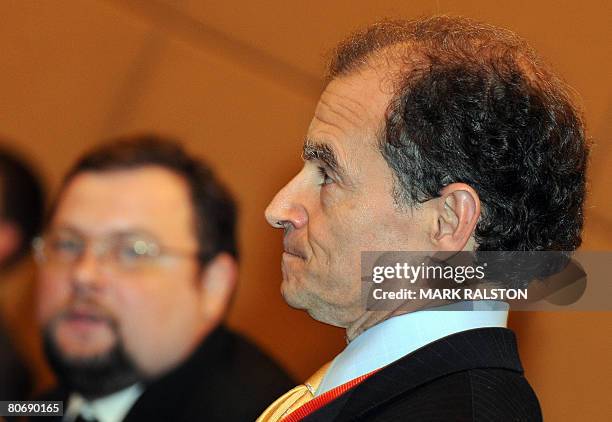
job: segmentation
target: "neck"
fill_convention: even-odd
[[[509,304],[499,301],[469,301],[451,302],[437,301],[426,304],[421,304],[417,306],[413,303],[411,305],[403,304],[395,309],[380,311],[366,311],[358,318],[346,327],[346,338],[349,343],[365,331],[393,317],[410,313],[415,313],[426,310],[437,311],[454,311],[446,315],[454,319],[458,318],[462,321],[468,321],[468,324],[487,326],[493,321],[493,326],[506,326]],[[436,317],[436,321],[440,321],[440,317]]]
[[[346,328],[346,336],[347,342],[350,342],[366,330],[392,317],[410,312],[404,309],[392,309],[394,310],[382,311],[366,311],[357,319]]]

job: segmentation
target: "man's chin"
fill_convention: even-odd
[[[281,293],[286,303],[291,307],[298,310],[306,310],[307,308],[302,297],[298,294],[292,289],[285,284],[287,282],[283,282],[281,286]]]
[[[281,292],[286,303],[294,309],[306,311],[310,317],[322,323],[338,327],[346,328],[347,326],[334,317],[334,308],[328,304],[322,301],[317,297],[310,294],[302,290],[296,290],[285,281],[281,285]]]
[[[286,279],[282,281],[280,290],[284,300],[291,307],[298,310],[308,310],[311,305],[312,298],[305,289],[301,288],[298,283],[294,280],[286,280]]]
[[[58,352],[62,355],[62,359],[66,362],[73,365],[87,365],[96,362],[100,362],[107,360],[112,351],[115,346],[104,348],[88,348],[69,346],[57,346]]]
[[[103,348],[85,347],[81,345],[77,347],[64,345],[57,341],[51,330],[45,330],[43,337],[45,354],[50,365],[62,386],[72,392],[78,392],[88,398],[102,397],[120,390],[143,379],[135,364],[125,351],[124,347],[118,338],[109,347]]]
[[[78,362],[79,361],[94,361],[103,359],[106,356],[117,346],[117,338],[103,338],[103,339],[92,337],[87,340],[71,337],[54,335],[53,339],[56,348],[59,350],[66,360]]]

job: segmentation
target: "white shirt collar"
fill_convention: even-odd
[[[84,397],[77,393],[72,393],[68,400],[67,409],[64,416],[64,422],[72,422],[80,415],[85,419],[94,419],[100,422],[119,422],[123,420],[131,408],[144,390],[140,384],[135,384],[131,386],[109,395],[90,401],[86,400]]]
[[[508,306],[505,302],[491,301],[478,301],[476,302],[462,302],[417,312],[395,316],[370,328],[351,341],[347,346],[333,361],[317,390],[317,396],[360,376],[385,366],[434,341],[452,334],[476,328],[491,327],[507,327]]]

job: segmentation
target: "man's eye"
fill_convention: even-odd
[[[318,170],[322,180],[320,184],[321,185],[325,185],[334,183],[334,180],[328,175],[326,170],[322,167],[318,167]]]
[[[63,253],[80,253],[83,247],[82,242],[74,239],[63,239],[59,238],[61,239],[56,239],[51,243],[52,247],[56,252]]]
[[[115,255],[114,259],[122,265],[127,267],[131,267],[136,266],[149,261],[151,257],[145,253],[132,246],[124,245],[111,252]]]
[[[116,245],[116,253],[119,257],[121,259],[125,261],[130,261],[143,260],[151,257],[151,246],[148,242],[141,240],[132,241]]]

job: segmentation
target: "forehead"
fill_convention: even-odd
[[[85,172],[78,175],[68,184],[61,196],[52,222],[53,226],[69,225],[87,234],[94,235],[103,234],[114,231],[146,230],[161,237],[190,235],[192,226],[192,208],[187,185],[180,176],[161,167],[149,166],[136,169],[96,172]]]
[[[380,129],[383,127],[387,108],[392,97],[392,90],[383,70],[377,66],[367,66],[348,75],[339,77],[331,81],[323,92],[315,110],[314,116],[309,127],[307,137],[309,141],[328,145],[337,154],[340,161],[347,161],[363,159],[371,159],[370,155],[378,150],[377,141]],[[350,167],[351,162],[343,163]]]
[[[379,66],[367,66],[350,74],[333,79],[327,86],[322,94],[315,111],[314,120],[334,126],[328,130],[345,131],[349,130],[376,131],[382,123],[392,94],[386,72]]]

